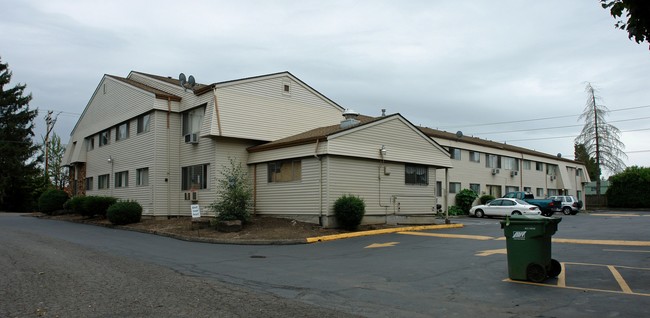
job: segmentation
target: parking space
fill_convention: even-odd
[[[573,290],[582,292],[611,293],[634,297],[650,297],[650,238],[647,231],[638,232],[647,225],[649,213],[617,213],[598,213],[564,217],[556,234],[552,237],[553,257],[559,260],[563,270],[557,278],[549,279],[543,283],[510,280],[507,276],[507,270],[502,272],[504,276],[503,282],[542,287],[560,288],[569,291]],[[403,235],[450,240],[449,244],[454,244],[452,240],[466,240],[492,242],[501,248],[479,249],[471,252],[474,257],[489,258],[493,261],[498,258],[506,260],[505,236],[498,228],[499,220],[468,218],[460,222],[467,225],[461,230],[457,230],[452,233],[448,231],[428,232],[399,232]]]

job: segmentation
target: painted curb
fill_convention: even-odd
[[[394,228],[374,230],[339,234],[315,237],[311,237],[306,239],[307,243],[313,243],[320,242],[343,239],[365,236],[377,235],[382,234],[388,234],[392,233],[410,231],[433,230],[443,229],[460,228],[464,227],[464,225],[460,223],[455,224],[433,225],[414,226]]]

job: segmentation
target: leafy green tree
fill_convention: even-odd
[[[635,208],[650,208],[650,168],[644,167],[633,166],[625,169],[624,171],[609,178],[610,183],[606,194],[607,198],[608,206],[612,207]]]
[[[634,39],[635,42],[640,43],[646,41],[650,43],[650,1],[644,0],[601,0],[601,6],[605,9],[609,9],[612,17],[618,19],[614,27],[628,31],[628,39]],[[624,21],[620,18],[625,15],[628,20]]]
[[[34,120],[38,111],[29,109],[29,103],[32,98],[31,94],[24,96],[25,85],[18,84],[11,88],[6,89],[11,80],[12,74],[9,70],[8,65],[0,61],[0,188],[0,210],[9,211],[25,211],[31,209],[36,200],[33,196],[34,192],[34,186],[40,184],[38,164],[41,158],[38,157],[38,146],[33,141]]]
[[[61,139],[55,132],[46,145],[43,139],[42,150],[43,154],[47,154],[48,163],[47,168],[47,175],[53,185],[59,189],[64,189],[68,182],[68,175],[63,166],[62,162],[65,151],[65,146],[61,144]],[[45,150],[47,146],[47,152]]]
[[[586,149],[586,147],[582,144],[574,144],[574,152],[575,160],[584,163],[588,174],[591,180],[594,181],[598,178],[601,173],[600,169],[597,164],[595,158],[589,156],[589,154]]]
[[[596,95],[596,91],[590,83],[587,83],[585,90],[588,96],[585,107],[578,120],[584,120],[584,125],[581,132],[578,137],[574,140],[575,144],[579,144],[583,145],[589,157],[595,158],[597,168],[596,188],[597,196],[600,196],[600,181],[601,171],[603,168],[614,174],[623,170],[625,165],[622,159],[628,157],[622,150],[626,147],[620,140],[620,130],[607,122],[605,118],[609,111],[608,108],[600,103],[600,97]]]
[[[456,206],[462,210],[464,214],[468,214],[470,209],[471,208],[474,201],[478,198],[478,194],[472,190],[470,189],[464,189],[462,190],[456,194],[455,198]]]
[[[250,218],[250,208],[252,204],[252,188],[247,172],[241,163],[237,163],[230,157],[230,166],[224,166],[221,173],[222,177],[217,180],[217,191],[218,199],[209,206],[211,210],[215,212],[216,218],[221,221],[238,220],[245,222]]]

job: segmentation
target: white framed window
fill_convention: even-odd
[[[188,134],[199,133],[200,131],[205,111],[205,107],[200,107],[184,112],[182,116],[182,132],[183,136]]]
[[[532,193],[532,188],[530,187],[524,187],[523,190],[524,188],[524,192],[528,193]]]
[[[481,194],[480,189],[480,184],[470,183],[470,189],[475,192],[475,193],[479,195]]]
[[[127,139],[129,136],[129,124],[128,122],[124,122],[124,123],[119,124],[116,129],[116,141]]]
[[[95,148],[94,135],[86,138],[87,151],[90,151],[94,149]]]
[[[100,131],[99,138],[99,145],[100,147],[106,145],[108,145],[110,142],[110,129],[108,129],[101,132]]]
[[[480,161],[480,152],[472,151],[470,151],[469,154],[469,158],[470,162],[474,162],[479,163]]]
[[[544,189],[542,188],[536,188],[536,198],[543,198],[544,196]]]
[[[207,184],[208,176],[208,164],[200,164],[202,165],[197,165],[182,167],[182,190],[192,190],[207,189],[208,183]]]
[[[558,195],[558,190],[556,189],[548,189],[548,196],[554,196]]]
[[[428,185],[428,166],[424,165],[410,164],[405,164],[405,184],[414,185]]]
[[[558,173],[558,166],[549,164],[547,164],[547,175],[557,175]]]
[[[486,167],[489,168],[501,168],[501,156],[490,154],[486,154]]]
[[[506,186],[505,189],[506,193],[513,192],[515,192],[519,191],[519,187],[517,186]]]
[[[93,190],[93,177],[88,177],[86,178],[85,179],[85,190]]]
[[[116,172],[115,175],[115,188],[123,188],[128,187],[128,171],[122,171],[120,172]]]
[[[519,170],[519,160],[515,158],[509,157],[504,157],[502,158],[504,169],[507,169],[517,171]]]
[[[456,193],[460,192],[461,188],[461,183],[457,182],[450,182],[449,185],[449,193]]]
[[[138,134],[146,132],[148,132],[150,129],[151,113],[147,113],[147,114],[142,115],[137,118],[137,132]]]
[[[451,159],[457,160],[461,160],[461,149],[455,148],[450,147],[449,150],[451,157]]]
[[[523,169],[526,170],[531,170],[531,161],[529,160],[524,160],[523,163]]]
[[[544,164],[540,162],[536,162],[536,171],[544,171]]]
[[[269,183],[274,182],[283,182],[300,181],[302,173],[301,164],[301,160],[284,160],[280,161],[269,162],[267,165],[268,172],[268,176],[267,180]]]
[[[442,182],[440,181],[436,181],[436,196],[438,197],[442,197]]]
[[[99,175],[98,178],[98,189],[108,189],[109,187],[110,176],[109,174],[105,174],[103,175]]]
[[[139,168],[141,169],[136,169],[136,186],[145,186],[149,185],[149,168]]]

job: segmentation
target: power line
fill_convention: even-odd
[[[582,124],[578,124],[576,125],[567,125],[550,127],[540,128],[534,128],[517,130],[505,131],[498,131],[478,133],[474,133],[471,135],[477,135],[498,134],[516,132],[534,131],[543,130],[556,129],[563,128],[576,127],[585,126]],[[612,123],[630,121],[648,119],[650,119],[650,117],[643,117],[639,118],[625,119],[619,120],[609,121],[606,123]]]
[[[524,141],[545,140],[553,139],[570,138],[574,138],[578,136],[579,135],[564,135],[566,136],[547,137],[535,138],[521,139],[509,140],[502,141],[500,142],[504,143],[519,141]],[[643,129],[623,130],[622,133],[627,132],[645,131],[650,130],[650,128],[643,128]]]
[[[454,128],[477,127],[484,126],[514,123],[526,122],[546,120],[563,118],[576,116],[580,116],[582,114],[575,114],[573,115],[567,115],[547,117],[530,119],[517,120],[513,121],[498,122],[479,124],[474,124],[459,126],[446,126],[440,127],[437,129]],[[637,109],[646,108],[650,107],[650,105],[646,105],[642,106],[632,107],[609,110],[609,112],[615,112],[629,110]]]

